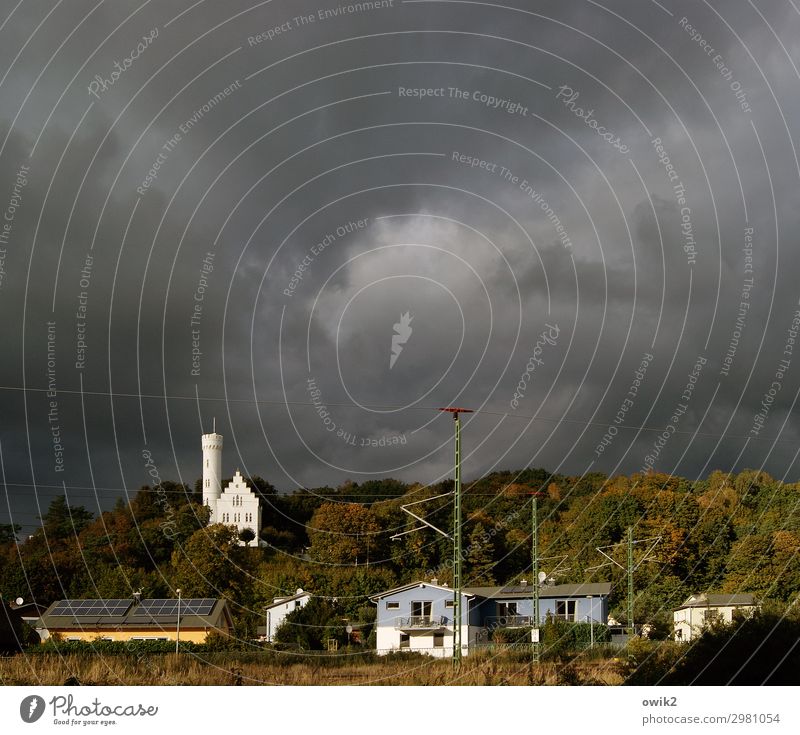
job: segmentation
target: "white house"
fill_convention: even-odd
[[[275,634],[277,630],[284,621],[287,615],[297,609],[304,607],[312,597],[311,593],[305,592],[302,588],[298,588],[294,596],[286,597],[276,597],[272,604],[265,606],[265,626],[258,629],[259,634],[263,634],[263,639],[267,642],[273,642],[275,639]]]
[[[247,528],[253,532],[255,538],[246,545],[256,547],[260,545],[259,534],[261,529],[262,513],[259,496],[248,486],[238,470],[232,480],[223,492],[221,485],[221,475],[223,436],[215,433],[202,435],[203,465],[203,501],[211,511],[210,524],[220,523],[235,526],[240,533]]]
[[[376,630],[376,650],[380,655],[396,650],[419,651],[433,656],[448,657],[453,655],[454,631],[454,592],[452,588],[432,582],[414,582],[370,597],[371,602],[377,605]],[[476,595],[462,591],[462,616],[461,627],[462,655],[467,655],[477,642],[480,629]]]
[[[750,615],[759,605],[752,594],[737,593],[739,594],[706,594],[692,595],[679,607],[673,611],[674,637],[676,641],[689,641],[701,634],[704,628],[715,622],[732,623],[734,612]]]

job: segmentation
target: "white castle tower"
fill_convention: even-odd
[[[246,529],[252,530],[255,538],[246,545],[256,547],[260,545],[259,534],[261,529],[262,513],[259,496],[249,488],[247,483],[238,470],[233,479],[223,491],[221,484],[222,474],[222,461],[223,435],[217,434],[214,426],[213,433],[202,435],[203,465],[203,502],[211,510],[209,524],[221,523],[235,526],[240,533]]]
[[[221,481],[222,477],[221,473],[223,441],[222,435],[217,434],[214,426],[214,432],[202,435],[203,467],[203,503],[211,509],[211,523],[215,522],[217,500],[221,497],[222,490]]]

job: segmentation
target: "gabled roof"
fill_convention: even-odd
[[[591,596],[596,597],[609,596],[611,589],[611,583],[586,583],[551,585],[543,585],[539,587],[539,599],[556,598],[583,597]],[[465,588],[465,591],[484,598],[499,599],[531,598],[533,594],[533,585],[510,585],[503,587],[475,587]]]
[[[369,597],[370,601],[375,602],[386,597],[417,587],[429,587],[441,590],[450,594],[453,594],[453,588],[435,583],[418,581],[394,588]],[[462,596],[475,597],[474,593],[462,588]]]
[[[687,608],[701,607],[754,606],[759,605],[753,594],[747,593],[721,594],[705,594],[691,595],[683,604],[675,609],[679,610]]]
[[[591,596],[596,597],[609,596],[611,589],[611,583],[581,583],[577,584],[547,585],[539,587],[539,595],[541,599]],[[489,599],[515,599],[532,597],[533,591],[532,585],[518,586],[509,586],[501,587],[497,586],[473,587],[466,587],[462,589],[462,595],[469,597],[477,597]],[[453,588],[428,582],[414,582],[380,593],[369,598],[373,602],[416,587],[432,587],[452,594]]]
[[[145,612],[141,609],[143,600],[138,604],[134,604],[119,614],[105,614],[94,612],[84,614],[72,612],[68,614],[53,614],[65,601],[54,602],[40,618],[37,626],[49,630],[98,630],[137,629],[170,630],[178,624],[178,613],[162,615]],[[181,611],[180,620],[181,629],[199,629],[218,628],[225,624],[229,627],[233,624],[228,602],[224,599],[215,599],[207,614],[185,614]]]
[[[276,599],[274,602],[263,606],[264,610],[270,609],[305,597],[311,597],[312,595],[309,591],[298,590],[298,592],[294,595],[283,598]]]

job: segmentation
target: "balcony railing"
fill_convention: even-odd
[[[531,625],[531,616],[508,615],[506,616],[495,616],[487,617],[486,620],[485,626],[490,629],[499,628],[508,628],[523,627]]]
[[[401,617],[396,619],[396,627],[406,629],[436,629],[445,627],[447,621],[445,617],[439,616],[411,616],[407,617]]]

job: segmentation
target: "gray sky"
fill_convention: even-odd
[[[282,490],[388,476],[433,483],[452,472],[452,425],[434,409],[454,404],[482,410],[464,421],[465,477],[534,465],[570,474],[633,472],[647,466],[696,478],[712,471],[762,467],[778,477],[796,481],[794,404],[800,385],[800,355],[792,352],[798,299],[798,12],[793,3],[635,1],[503,3],[449,2],[372,3],[374,10],[316,2],[72,2],[56,5],[24,3],[0,17],[0,301],[2,312],[0,444],[5,492],[0,517],[27,525],[65,485],[72,500],[96,511],[151,480],[142,452],[149,451],[161,477],[192,482],[200,475],[200,435],[215,423],[225,438],[224,469],[262,475]]]

